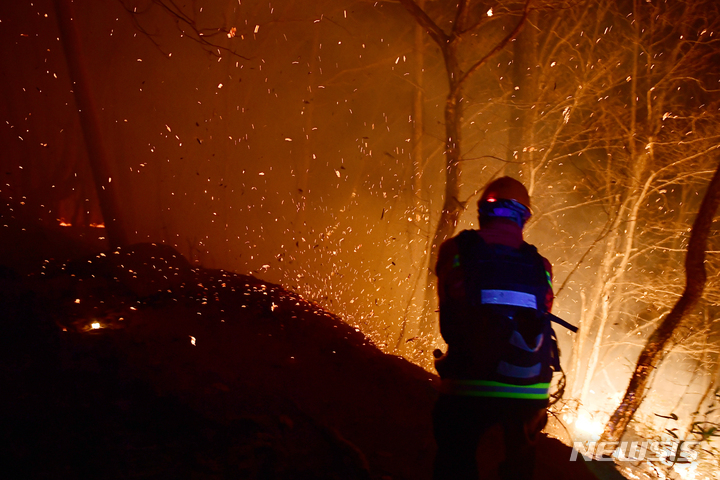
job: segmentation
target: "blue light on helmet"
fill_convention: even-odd
[[[506,218],[514,221],[522,228],[531,215],[530,210],[516,200],[506,199],[496,199],[492,197],[481,203],[479,210],[479,214],[480,218]]]

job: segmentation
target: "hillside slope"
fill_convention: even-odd
[[[67,262],[50,262],[31,275],[21,276],[8,269],[3,269],[0,299],[3,315],[2,381],[10,393],[0,402],[6,426],[1,435],[15,478],[90,478],[429,479],[434,449],[429,416],[436,396],[437,377],[397,357],[383,354],[360,333],[339,319],[278,286],[243,275],[194,267],[168,246],[143,244]],[[594,478],[583,463],[568,463],[570,449],[547,437],[541,442],[538,478]],[[496,432],[481,449],[487,478],[493,478],[496,460],[502,457]]]

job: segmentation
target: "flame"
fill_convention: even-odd
[[[563,420],[568,424],[574,424],[573,429],[575,437],[591,441],[598,441],[604,430],[604,426],[603,423],[596,419],[589,413],[583,410],[580,410],[577,415],[570,413],[563,416]]]
[[[60,218],[59,220],[58,218],[59,226],[64,227],[73,227],[72,223],[69,222],[62,218]],[[104,223],[91,223],[90,222],[89,227],[94,228],[104,229],[105,227]]]
[[[697,474],[698,462],[693,462],[689,464],[685,464],[675,463],[673,466],[673,470],[684,480],[694,480],[697,478]]]
[[[600,422],[585,416],[580,416],[575,423],[575,430],[579,433],[591,436],[591,438],[599,438],[603,431],[603,426]]]
[[[98,322],[95,322],[91,323],[91,328],[94,329],[99,329],[101,328],[101,324]]]

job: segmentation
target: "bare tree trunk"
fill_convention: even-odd
[[[533,75],[538,62],[538,34],[536,27],[538,12],[536,11],[529,15],[531,26],[522,30],[513,43],[513,66],[512,70],[513,92],[510,99],[507,159],[511,161],[518,161],[522,163],[521,171],[525,177],[525,182],[531,196],[534,184],[532,177],[532,165],[533,153],[525,147],[535,144],[533,137],[536,113],[539,109],[533,108],[538,100],[538,74]]]
[[[424,71],[425,38],[423,29],[418,23],[415,28],[414,48],[415,58],[415,88],[413,102],[413,126],[412,139],[413,189],[412,187],[415,213],[422,215],[423,153],[424,117],[423,118],[424,104],[424,87],[423,83]],[[418,0],[418,6],[422,9],[424,5],[424,0]],[[421,222],[416,216],[416,221]]]
[[[639,209],[644,202],[653,179],[652,175],[647,178],[641,190],[638,181],[645,171],[646,159],[646,154],[642,153],[640,159],[633,161],[633,175],[628,199],[622,204],[618,217],[625,226],[624,235],[620,236],[620,224],[618,224],[613,236],[612,257],[604,257],[608,274],[618,257],[620,261],[614,268],[614,274],[608,278],[604,275],[601,279],[603,283],[598,300],[602,305],[602,313],[599,319],[600,324],[593,343],[584,377],[581,393],[581,402],[586,399],[590,389],[590,384],[598,362],[604,334],[609,320],[609,296],[612,290],[619,285],[627,270],[633,251],[635,240]],[[621,250],[615,247],[615,242],[622,240],[625,247]]]
[[[435,322],[430,295],[434,296],[435,273],[433,269],[436,263],[440,245],[454,234],[458,219],[465,207],[465,203],[459,199],[461,180],[461,130],[462,108],[462,84],[474,73],[518,35],[526,20],[531,0],[527,0],[521,18],[514,28],[483,57],[475,62],[464,73],[460,66],[457,51],[465,26],[469,0],[459,0],[452,30],[448,35],[412,0],[400,0],[400,2],[423,28],[427,30],[442,52],[448,78],[449,90],[446,100],[444,116],[445,122],[445,142],[446,176],[442,210],[433,235],[429,251],[427,282],[423,317],[420,321],[420,334],[424,337],[431,335],[435,328]]]
[[[464,210],[464,203],[459,200],[461,175],[460,154],[460,122],[462,115],[462,106],[458,97],[451,92],[446,100],[445,115],[446,147],[445,152],[446,162],[444,200],[440,217],[432,241],[430,250],[429,265],[431,269],[435,265],[440,245],[454,234],[459,216]],[[457,68],[453,73],[449,65],[448,71],[453,75],[458,73]],[[453,58],[454,67],[458,66]]]
[[[581,316],[579,330],[574,353],[574,367],[571,373],[571,383],[573,395],[580,395],[584,389],[588,373],[586,369],[581,368],[585,347],[591,336],[595,322],[596,314],[602,300],[603,296],[607,295],[607,280],[612,269],[612,262],[616,256],[621,216],[622,205],[621,203],[609,229],[609,237],[605,245],[605,249],[598,273],[595,277],[595,281],[589,298],[585,304]]]
[[[671,311],[650,336],[639,358],[623,399],[606,425],[601,441],[619,441],[645,396],[651,376],[659,366],[666,351],[672,345],[671,338],[676,329],[700,299],[706,283],[706,271],[704,265],[707,241],[711,225],[720,202],[720,166],[719,164],[709,185],[692,228],[685,262],[686,284],[683,294]]]
[[[418,266],[415,272],[415,279],[407,301],[400,331],[395,346],[395,354],[402,354],[410,317],[418,301],[418,286],[425,283],[427,254],[429,239],[422,234],[427,231],[426,222],[426,215],[423,191],[423,178],[424,160],[423,147],[424,125],[424,81],[425,31],[419,23],[415,26],[414,49],[414,74],[415,88],[413,98],[413,119],[412,142],[412,188],[410,201],[412,206],[412,222],[407,222],[410,252],[413,264]],[[424,292],[421,293],[419,313],[423,313]],[[424,0],[418,0],[417,4],[421,10],[424,6]]]
[[[91,169],[104,222],[108,241],[112,248],[128,245],[128,239],[116,195],[116,190],[112,181],[112,171],[103,139],[96,107],[90,86],[82,46],[75,22],[75,15],[71,0],[55,0],[55,6],[62,43],[64,48],[79,114]]]
[[[638,131],[637,126],[638,100],[638,70],[640,38],[640,23],[635,21],[635,40],[633,44],[633,58],[630,97],[630,123],[627,139],[629,153],[627,161],[632,166],[629,177],[630,184],[627,188],[618,209],[616,221],[613,226],[601,269],[603,273],[599,278],[600,286],[597,296],[591,299],[591,305],[603,305],[603,312],[599,318],[599,326],[588,359],[587,368],[582,372],[583,380],[580,396],[581,402],[586,399],[590,389],[590,384],[596,368],[603,337],[608,320],[608,295],[624,274],[632,253],[639,208],[648,188],[651,177],[646,181],[642,190],[640,181],[645,172],[649,153],[638,151],[637,144]],[[592,308],[588,320],[593,324],[596,310]],[[625,235],[620,236],[620,227],[625,225]],[[618,256],[621,260],[619,265],[613,267]],[[591,335],[589,328],[583,335]],[[621,246],[624,241],[624,250]],[[580,348],[579,355],[583,353]]]
[[[586,297],[584,290],[580,290],[580,310],[581,314],[575,340],[572,344],[570,359],[570,371],[568,372],[566,381],[568,386],[567,390],[573,397],[577,395],[575,392],[575,387],[579,382],[576,380],[580,377],[581,367],[581,361],[580,352],[584,344],[584,340],[583,338],[586,334],[586,326],[585,328],[582,312],[586,311]]]
[[[585,372],[580,395],[580,401],[584,404],[589,392],[591,382],[594,376],[599,357],[600,350],[605,333],[605,330],[608,323],[609,311],[609,293],[606,288],[602,288],[599,300],[601,305],[600,323],[591,348],[590,354]]]

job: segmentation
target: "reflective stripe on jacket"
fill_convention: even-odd
[[[442,379],[442,393],[455,395],[485,397],[521,398],[522,399],[545,399],[549,398],[549,391],[550,383],[538,383],[531,385],[521,386],[492,381],[482,380]]]

